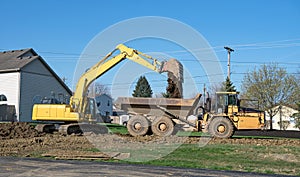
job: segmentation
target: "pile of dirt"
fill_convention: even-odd
[[[23,138],[38,137],[42,135],[34,129],[34,127],[27,123],[19,122],[13,122],[11,123],[1,123],[0,126],[0,139],[8,139]]]

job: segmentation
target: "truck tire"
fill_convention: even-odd
[[[153,133],[154,134],[160,136],[169,136],[173,134],[174,132],[174,124],[172,120],[170,118],[166,117],[158,117],[152,122],[151,129]]]
[[[208,130],[211,135],[212,136],[218,138],[229,138],[233,135],[234,131],[234,128],[232,123],[228,118],[222,117],[215,117],[217,118],[212,118],[208,126]]]
[[[142,136],[146,135],[149,131],[150,123],[148,119],[143,116],[137,115],[130,118],[127,123],[127,129],[130,135],[135,136]]]

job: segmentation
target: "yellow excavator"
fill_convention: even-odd
[[[88,97],[88,89],[91,83],[123,60],[128,59],[148,68],[159,73],[166,72],[170,73],[177,78],[179,81],[183,79],[182,67],[176,60],[165,61],[161,62],[150,56],[121,44],[119,44],[116,48],[88,70],[81,76],[77,84],[76,89],[68,104],[35,104],[33,107],[32,116],[32,120],[45,122],[48,121],[52,124],[38,124],[36,128],[37,129],[42,132],[54,131],[54,122],[60,122],[59,131],[62,133],[67,134],[78,133],[82,131],[89,131],[91,130],[98,133],[103,133],[107,132],[106,127],[95,124],[97,119],[97,115],[96,111],[97,107],[94,99]],[[112,55],[119,51],[119,53],[115,56]]]

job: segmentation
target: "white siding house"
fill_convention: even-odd
[[[300,130],[297,128],[295,128],[295,120],[292,116],[293,114],[298,112],[298,111],[292,108],[285,106],[281,106],[281,111],[279,106],[277,106],[272,109],[277,110],[279,110],[276,115],[272,118],[272,123],[273,129],[278,130],[282,129],[283,130]],[[266,113],[266,120],[269,121],[270,121],[270,118],[267,112]],[[282,127],[280,127],[280,121],[282,121]]]
[[[63,95],[69,97],[72,93],[71,91],[63,82],[44,60],[32,49],[22,49],[24,50],[5,51],[0,53],[0,95],[2,94],[6,96],[7,99],[6,104],[9,105],[14,105],[16,110],[16,121],[27,122],[31,121],[32,108],[35,100],[35,98],[51,97],[53,94],[58,95]]]

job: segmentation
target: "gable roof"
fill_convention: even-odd
[[[25,66],[31,62],[39,57],[35,51],[33,49],[29,48],[30,49],[26,49],[16,50],[6,51],[0,52],[0,72],[11,72],[18,71]]]
[[[72,95],[72,91],[70,89],[61,79],[51,68],[45,61],[42,57],[37,54],[32,48],[28,48],[28,49],[15,50],[7,51],[0,52],[0,73],[14,72],[18,72],[22,70],[25,66],[29,64],[33,61],[35,60],[39,60],[49,71],[58,81],[66,90],[69,94],[70,95]]]

